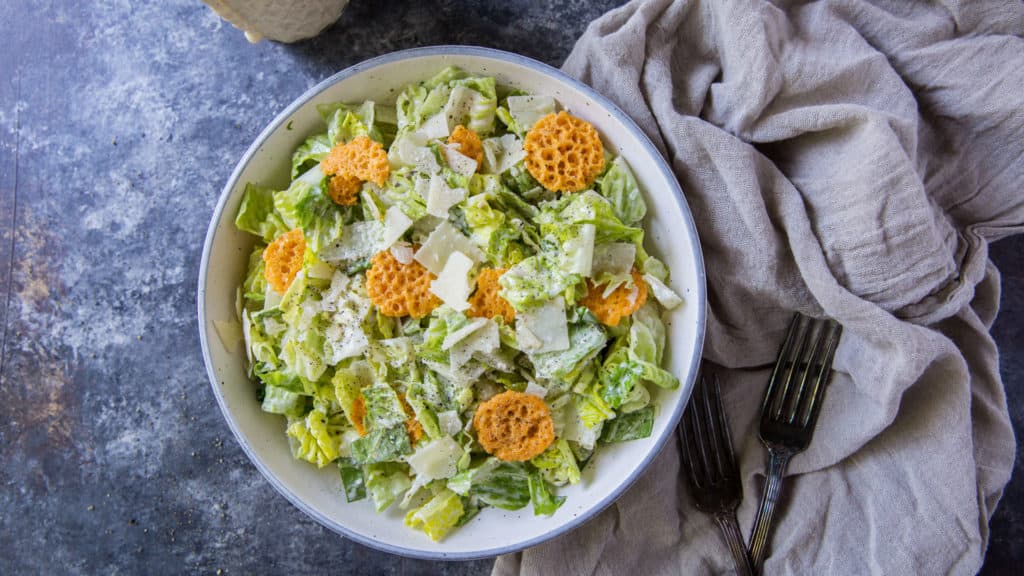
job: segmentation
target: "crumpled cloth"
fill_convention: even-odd
[[[835,360],[835,372],[810,449],[792,460],[765,568],[765,574],[975,574],[984,559],[988,522],[1010,476],[1016,450],[990,328],[998,309],[1000,278],[987,256],[988,242],[1024,230],[1024,10],[1022,2],[867,2],[856,0],[769,3],[755,0],[634,1],[593,21],[564,64],[564,70],[611,98],[639,124],[672,165],[694,216],[705,255],[709,293],[705,358],[717,365],[742,473],[744,498],[738,514],[746,538],[753,523],[767,460],[754,425],[769,371],[794,311],[838,319],[845,329]],[[680,471],[675,437],[639,481],[611,507],[575,531],[524,552],[498,558],[493,574],[624,575],[733,573],[732,559],[712,519],[695,510]]]

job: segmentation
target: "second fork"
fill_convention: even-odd
[[[769,462],[766,481],[750,539],[750,551],[755,570],[759,571],[765,558],[775,510],[782,487],[784,474],[791,457],[805,450],[810,443],[831,374],[832,361],[843,328],[833,320],[815,320],[799,314],[794,317],[770,378],[763,402],[759,434],[769,453]]]

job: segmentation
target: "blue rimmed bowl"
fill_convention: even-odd
[[[655,458],[674,429],[692,389],[701,354],[705,322],[705,277],[700,247],[692,217],[678,183],[663,158],[634,122],[608,99],[556,69],[523,56],[479,47],[443,46],[402,51],[374,58],[340,72],[305,93],[276,117],[242,157],[224,188],[206,236],[199,277],[198,306],[200,336],[207,370],[219,407],[243,450],[271,484],[293,504],[325,526],[362,544],[397,554],[426,559],[474,559],[518,551],[563,534],[584,523],[619,497]],[[403,525],[403,512],[394,506],[383,514],[376,513],[368,500],[347,504],[343,495],[339,474],[333,466],[321,470],[292,458],[281,417],[262,412],[246,372],[246,358],[241,348],[227,349],[217,334],[214,322],[234,318],[236,288],[244,276],[253,238],[235,229],[233,222],[247,181],[278,188],[287,186],[291,154],[308,136],[323,129],[316,104],[338,101],[391,101],[406,84],[423,80],[448,65],[496,77],[499,83],[554,97],[567,111],[594,124],[608,148],[623,157],[633,169],[650,208],[644,224],[647,248],[672,269],[672,286],[686,301],[667,317],[667,366],[682,381],[678,390],[651,389],[657,413],[652,435],[646,439],[604,446],[584,470],[582,483],[558,491],[568,499],[551,517],[534,516],[529,506],[517,512],[488,508],[439,543]]]

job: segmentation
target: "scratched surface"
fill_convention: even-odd
[[[533,2],[528,0],[419,2],[356,0],[337,24],[317,39],[294,46],[251,44],[195,0],[157,2],[33,0],[0,3],[0,327],[0,574],[65,573],[143,574],[224,573],[486,574],[490,561],[440,564],[398,558],[343,540],[309,519],[274,492],[240,451],[214,404],[199,351],[195,311],[195,287],[203,235],[221,187],[238,158],[270,119],[312,85],[347,65],[392,50],[439,43],[479,44],[517,51],[557,66],[588,22],[619,0]],[[991,254],[1004,273],[1003,312],[995,326],[1015,429],[1024,431],[1024,239],[995,243]],[[1005,573],[1024,560],[1024,482],[1017,473],[994,520],[987,573]]]

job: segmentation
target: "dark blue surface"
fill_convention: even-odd
[[[443,564],[397,558],[339,538],[281,499],[242,454],[214,404],[200,356],[194,310],[200,248],[217,196],[232,167],[262,128],[290,102],[319,81],[353,63],[394,50],[437,43],[479,44],[518,52],[558,66],[589,21],[619,1],[410,2],[357,0],[325,35],[299,45],[251,44],[197,1],[87,3],[59,0],[0,2],[0,321],[3,331],[0,364],[0,573],[231,573],[485,574],[490,561]],[[992,255],[1004,274],[1003,310],[993,330],[1002,348],[1001,363],[1016,431],[1024,430],[1024,238],[993,244]],[[1016,474],[993,521],[987,574],[1015,573],[1024,560],[1024,483]]]

